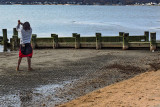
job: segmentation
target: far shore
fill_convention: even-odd
[[[88,4],[89,5],[85,4],[87,5],[75,4],[0,4],[1,5],[73,5],[77,6],[75,5],[88,6],[160,6],[160,5],[135,5],[137,4],[131,5],[125,5],[113,4],[111,5],[107,4],[103,5],[95,4],[90,5]]]

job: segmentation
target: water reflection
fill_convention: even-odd
[[[0,107],[21,107],[21,102],[19,98],[19,94],[17,93],[14,94],[1,96],[0,99]]]
[[[3,47],[4,46],[0,45],[0,52],[3,52]]]
[[[0,96],[0,107],[22,107],[35,106],[39,107],[37,106],[43,106],[41,105],[50,106],[48,105],[52,106],[56,104],[57,102],[61,102],[65,99],[57,97],[56,94],[55,90],[58,88],[63,88],[64,85],[68,83],[70,83],[70,81],[67,81],[61,84],[55,84],[43,85],[33,89],[20,90],[13,93],[15,94],[3,95],[5,96]]]
[[[0,52],[4,52],[4,48],[3,45],[0,45]],[[11,51],[10,47],[8,47],[6,52],[10,52]]]

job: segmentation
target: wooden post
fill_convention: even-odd
[[[18,32],[15,27],[14,29],[13,27],[13,35],[17,35],[18,37]]]
[[[13,38],[10,38],[10,50],[13,51],[13,45],[12,47],[13,42]]]
[[[1,35],[0,37],[0,42],[4,41],[3,40],[3,37]]]
[[[119,36],[123,37],[124,33],[125,32],[119,32]]]
[[[129,38],[129,33],[124,33],[123,38],[123,50],[127,50],[129,48],[128,44]]]
[[[11,42],[12,46],[12,50],[16,50],[14,51],[18,50],[19,45],[18,42],[18,36],[17,35],[13,35],[12,38],[12,44]]]
[[[101,49],[101,33],[96,33],[96,49]]]
[[[31,41],[33,50],[34,49],[36,48],[36,41],[37,35],[36,34],[32,34],[32,38]]]
[[[20,44],[19,41],[18,37],[18,33],[16,29],[17,28],[13,28],[13,35],[11,39],[10,40],[11,46],[11,50],[16,50],[14,51],[18,50],[19,44]]]
[[[58,35],[56,34],[51,34],[51,36],[53,39],[53,49],[59,48],[58,47]]]
[[[156,50],[156,32],[151,32],[150,35],[150,51]]]
[[[76,34],[74,35],[75,37],[75,49],[79,49],[80,47],[80,34]]]
[[[7,35],[7,29],[2,29],[3,35],[3,41],[4,49],[2,50],[7,51],[7,46],[8,42]]]
[[[145,31],[144,34],[146,43],[147,42],[149,42],[149,31]]]
[[[72,37],[76,37],[77,33],[72,33]]]
[[[123,38],[124,32],[119,32],[119,41],[117,42],[122,42]]]

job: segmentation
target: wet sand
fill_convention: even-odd
[[[49,49],[44,49],[40,50],[35,50],[34,55],[32,59],[32,66],[35,71],[27,72],[27,61],[25,57],[23,60],[20,69],[24,71],[16,72],[15,69],[17,64],[18,54],[18,50],[10,53],[0,53],[0,105],[5,107],[9,106],[24,107],[29,106],[27,107],[32,107],[32,106],[36,107],[43,106],[52,107],[67,102],[84,95],[94,90],[125,80],[133,77],[147,71],[156,70],[160,69],[159,56],[159,50],[153,53],[148,50],[129,50],[125,51],[116,49],[117,50],[111,49],[113,50],[107,49],[102,50],[88,49],[77,49],[79,50],[71,49],[55,49],[57,50]]]

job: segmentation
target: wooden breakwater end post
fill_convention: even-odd
[[[149,31],[145,31],[144,34],[146,43],[147,42],[149,42]]]
[[[16,50],[14,51],[18,50],[18,48],[20,44],[20,39],[18,37],[18,32],[15,27],[14,29],[13,27],[13,35],[11,39],[10,38],[11,50]]]
[[[51,36],[53,39],[53,49],[59,48],[58,47],[58,35],[56,34],[51,34]]]
[[[124,33],[125,32],[119,32],[119,36],[122,37],[123,37]]]
[[[0,44],[2,44],[3,38],[3,36],[0,36]]]
[[[128,44],[129,40],[129,33],[124,33],[123,36],[123,50],[127,50],[129,48],[129,44],[128,46],[129,42]]]
[[[75,49],[79,49],[80,47],[80,34],[76,34],[75,37]]]
[[[17,35],[18,37],[18,32],[16,28],[13,28],[13,35]]]
[[[77,33],[72,33],[72,37],[76,37]]]
[[[3,51],[7,51],[7,46],[8,42],[7,35],[7,29],[2,29],[3,35],[3,43],[2,43],[4,46]]]
[[[18,36],[17,35],[13,35],[12,38],[12,43],[11,44],[12,48],[11,49],[16,51],[16,49],[17,51],[19,46],[18,41]]]
[[[97,51],[99,48],[100,50],[102,46],[101,43],[102,40],[101,33],[96,33],[96,47]]]
[[[80,47],[80,34],[74,33],[72,33],[72,37],[75,37],[75,49],[79,49]]]
[[[150,35],[150,51],[155,50],[156,50],[156,32],[151,32]]]
[[[32,34],[31,45],[32,43],[32,48],[35,49],[37,44],[36,45],[36,41],[37,35],[36,34]]]

